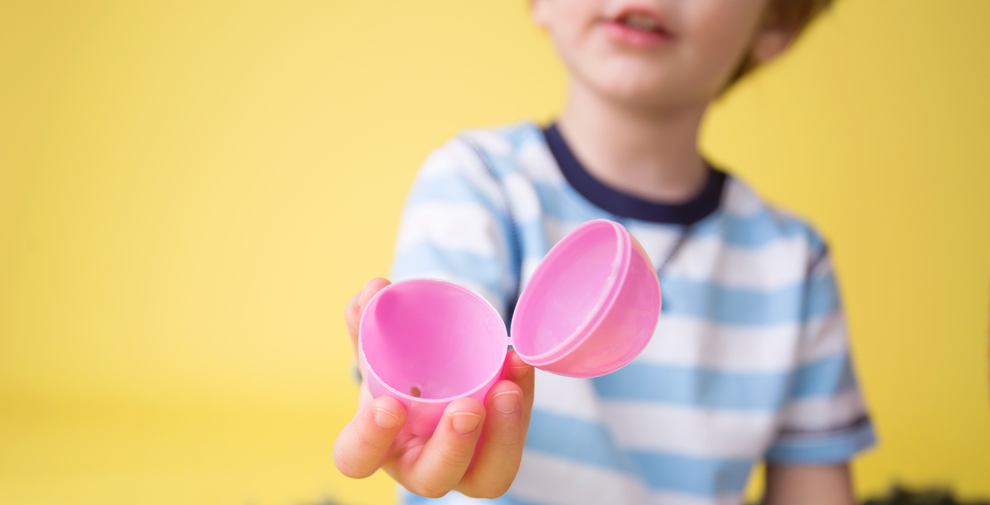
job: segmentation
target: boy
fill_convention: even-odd
[[[589,219],[606,218],[621,222],[642,244],[659,271],[664,306],[655,338],[636,360],[613,374],[594,379],[563,378],[533,370],[511,353],[507,359],[507,378],[494,386],[483,405],[467,398],[450,404],[433,437],[415,437],[401,431],[405,413],[390,397],[371,400],[364,387],[358,412],[338,438],[333,456],[343,474],[362,478],[382,467],[411,493],[403,495],[408,504],[436,496],[449,503],[470,503],[468,496],[536,504],[740,503],[748,474],[757,459],[767,460],[766,503],[853,503],[847,461],[873,442],[873,433],[850,366],[845,328],[828,253],[819,236],[805,223],[764,203],[743,182],[707,164],[695,147],[699,125],[709,104],[742,73],[779,55],[828,0],[532,0],[533,16],[549,33],[570,74],[568,100],[559,120],[544,130],[530,123],[462,134],[429,156],[411,191],[398,236],[392,278],[433,277],[455,281],[485,296],[508,321],[517,296],[540,259],[566,232]],[[374,279],[350,301],[345,316],[353,340],[362,306],[389,281]]]

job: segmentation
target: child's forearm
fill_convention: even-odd
[[[764,505],[779,505],[790,504],[813,505],[855,505],[855,500],[852,489],[852,481],[847,464],[821,465],[797,465],[767,464]]]

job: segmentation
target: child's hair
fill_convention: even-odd
[[[773,19],[775,23],[793,32],[795,38],[819,15],[832,5],[834,0],[770,0],[767,9],[766,16]],[[730,87],[758,66],[758,62],[753,59],[748,53],[725,88]]]

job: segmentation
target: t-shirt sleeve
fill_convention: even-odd
[[[512,253],[513,225],[507,208],[503,189],[496,176],[484,162],[481,153],[463,139],[454,139],[430,154],[417,174],[407,199],[400,222],[390,276],[393,282],[414,278],[433,278],[457,283],[484,297],[506,318],[509,303],[514,303],[518,268]]]
[[[766,454],[767,461],[773,463],[817,464],[840,463],[848,461],[856,454],[875,443],[875,434],[855,376],[848,343],[847,327],[841,305],[831,259],[826,249],[820,243],[820,251],[811,262],[805,288],[805,298],[801,340],[798,358],[799,365],[792,377],[788,400],[782,411],[777,436]]]

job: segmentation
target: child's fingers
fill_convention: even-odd
[[[518,385],[521,389],[523,396],[523,422],[524,430],[528,430],[529,421],[534,399],[535,390],[535,370],[533,366],[526,364],[514,350],[508,353],[505,361],[503,378],[510,380]]]
[[[499,382],[489,391],[485,402],[487,417],[483,433],[472,465],[457,490],[469,496],[480,498],[495,498],[504,494],[512,483],[519,468],[526,437],[526,428],[524,424],[524,416],[526,409],[522,388],[512,381],[504,380]]]
[[[358,304],[358,299],[362,291],[359,291],[354,294],[347,303],[345,310],[345,323],[352,342],[353,349],[356,356],[356,351],[358,331],[358,326],[360,318],[360,308]]]
[[[376,293],[385,287],[391,284],[387,279],[379,277],[369,280],[368,282],[362,290],[358,301],[362,310]]]
[[[361,409],[339,434],[334,444],[333,457],[337,468],[345,475],[352,478],[363,478],[372,475],[381,465],[387,455],[391,445],[401,430],[406,418],[406,411],[397,400],[389,397],[381,397],[369,403],[365,408]]]
[[[413,493],[430,498],[437,498],[443,496],[456,487],[464,475],[472,459],[475,449],[486,415],[484,406],[476,400],[469,398],[463,398],[454,401],[447,407],[434,433],[423,448],[416,461],[401,477],[400,483]]]
[[[361,291],[352,296],[345,309],[345,322],[356,354],[358,339],[360,319],[364,309],[372,297],[379,291],[390,284],[389,280],[382,278],[372,278],[364,287]]]

